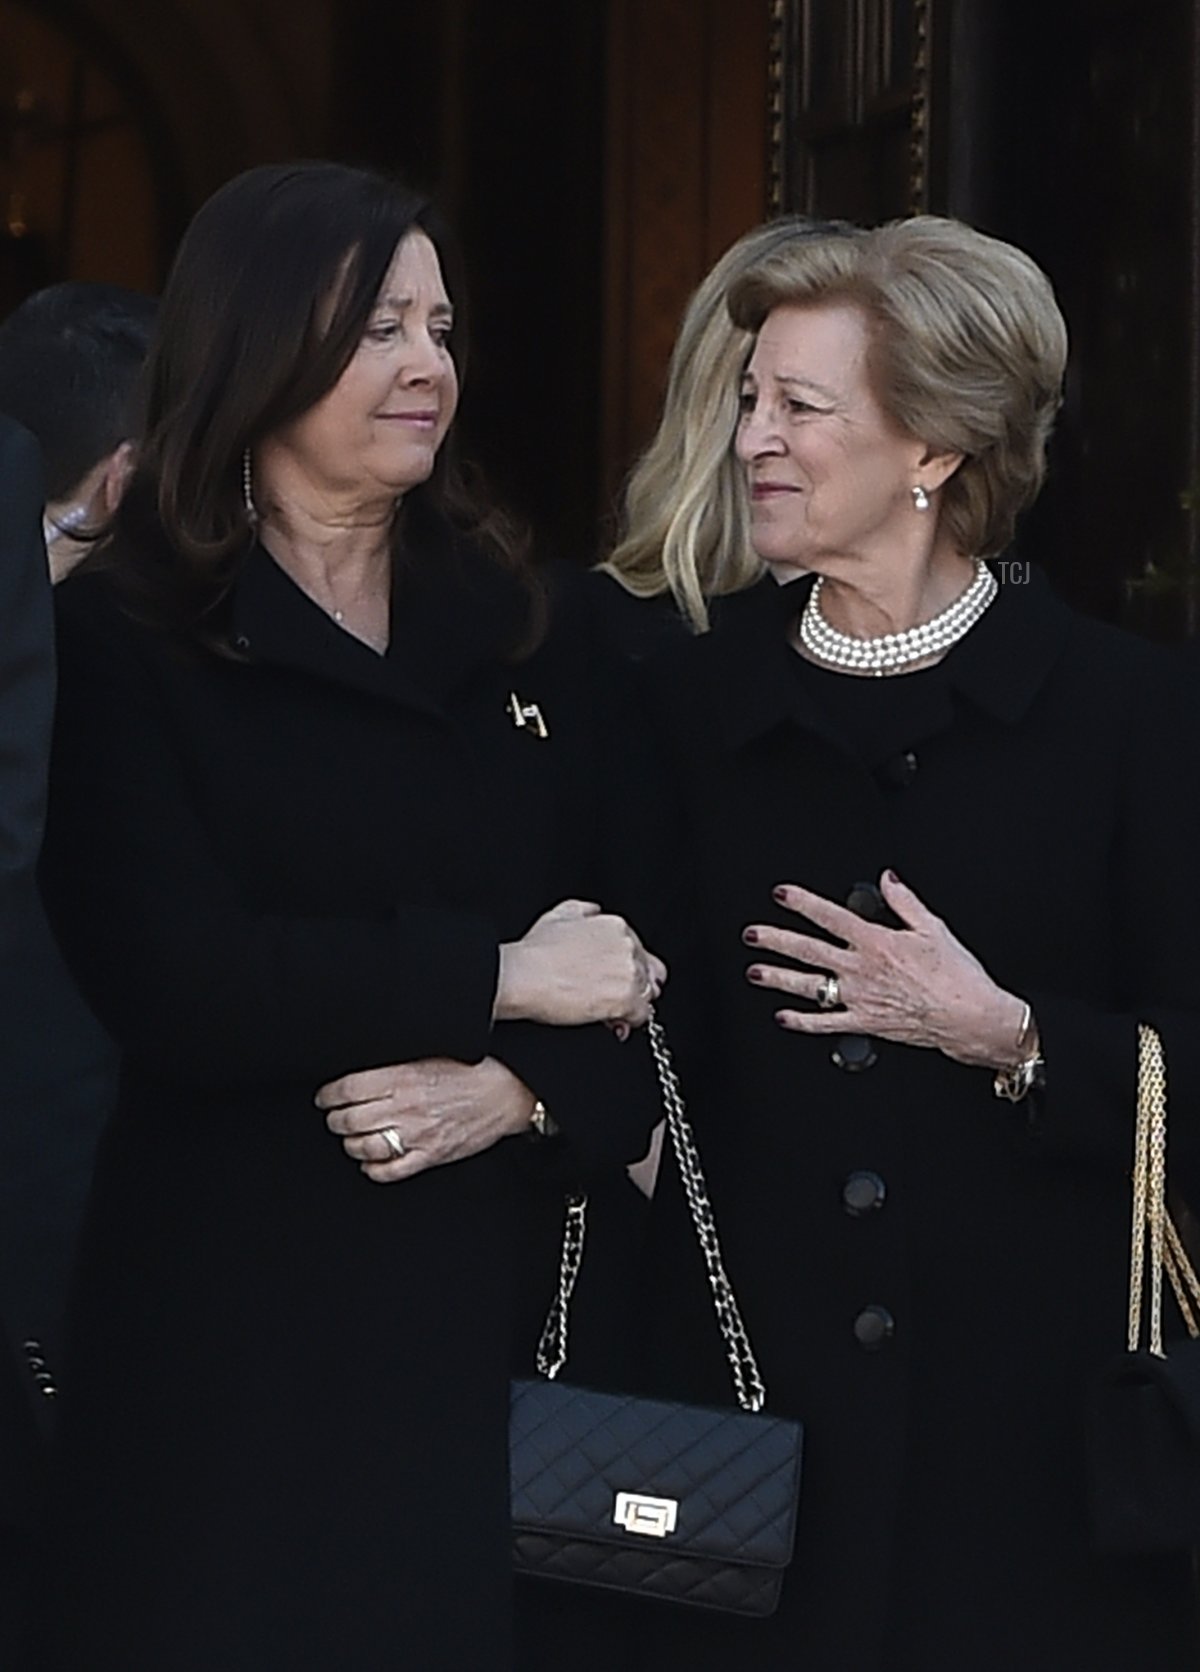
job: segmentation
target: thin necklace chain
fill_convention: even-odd
[[[882,677],[944,653],[964,636],[990,606],[998,591],[998,583],[987,565],[981,558],[974,558],[975,577],[965,591],[944,610],[930,620],[905,631],[870,637],[857,637],[840,632],[828,622],[821,609],[820,597],[825,578],[817,578],[800,618],[799,633],[801,644],[813,659],[833,667]]]

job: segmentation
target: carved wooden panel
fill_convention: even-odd
[[[775,30],[772,69],[779,83],[778,103],[782,112],[777,183],[779,206],[873,223],[926,205],[928,189],[927,115],[935,0],[779,0],[774,9]]]
[[[763,0],[609,0],[604,366],[604,450],[606,482],[611,495],[657,423],[667,364],[685,302],[718,254],[766,214],[768,10]]]

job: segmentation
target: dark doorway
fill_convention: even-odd
[[[363,2],[345,7],[340,22],[342,56],[334,127],[341,155],[394,168],[438,197],[462,242],[470,289],[470,365],[461,418],[466,451],[481,458],[498,493],[535,523],[540,546],[552,554],[588,560],[595,556],[601,399],[604,162],[605,10],[600,5],[535,3],[500,7],[483,0],[412,0],[401,8]]]
[[[1021,549],[1045,564],[1062,590],[1085,610],[1169,637],[1195,632],[1200,594],[1200,10],[1195,0],[991,0],[790,0],[786,7],[784,185],[792,207],[877,220],[921,209],[953,214],[1030,250],[1055,282],[1073,338],[1067,404],[1053,445],[1050,482],[1021,534]]]

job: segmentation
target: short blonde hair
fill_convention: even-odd
[[[1023,251],[953,220],[923,216],[889,223],[853,240],[826,240],[779,249],[742,274],[729,289],[730,316],[742,330],[757,331],[774,308],[844,301],[861,306],[871,323],[870,372],[877,396],[893,421],[936,453],[961,453],[964,461],[941,489],[942,516],[960,552],[983,556],[995,555],[1010,544],[1018,515],[1034,501],[1044,478],[1047,443],[1060,405],[1068,336],[1050,281]]]
[[[848,236],[858,231],[846,223],[815,221],[794,215],[754,228],[723,254],[693,295],[684,314],[671,360],[658,431],[632,472],[626,485],[622,536],[603,568],[639,598],[672,593],[682,614],[702,633],[708,626],[707,599],[748,586],[763,573],[763,565],[751,546],[744,474],[730,449],[738,414],[739,381],[753,334],[732,324],[727,305],[729,286],[746,272],[795,245],[822,236]]]

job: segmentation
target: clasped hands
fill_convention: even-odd
[[[535,1099],[529,1088],[501,1062],[491,1056],[476,1065],[436,1058],[350,1073],[319,1088],[315,1101],[347,1153],[373,1182],[389,1184],[481,1152],[505,1137],[528,1130]],[[631,1027],[644,1025],[668,975],[665,964],[648,950],[625,920],[588,901],[567,900],[540,916],[521,940],[501,947],[493,1020],[528,1020],[559,1027],[604,1022],[623,1039]]]
[[[742,934],[746,944],[788,960],[787,965],[759,960],[747,967],[746,976],[755,985],[820,1003],[828,975],[836,977],[839,1006],[812,1011],[784,1008],[775,1012],[776,1022],[790,1031],[813,1034],[862,1034],[939,1051],[956,1062],[995,1069],[1014,1067],[1021,1057],[1018,1046],[1025,1001],[999,987],[979,961],[894,873],[885,869],[880,878],[881,895],[903,925],[899,929],[877,924],[795,884],[782,884],[773,891],[776,903],[827,933],[833,939],[767,924],[749,925]]]

